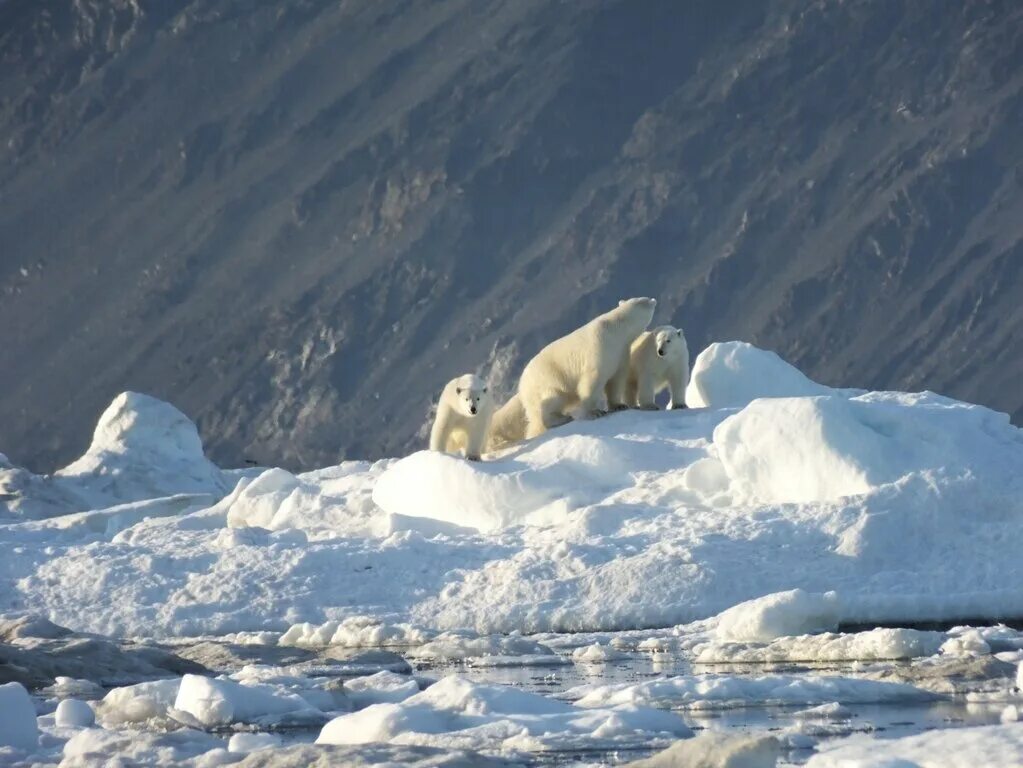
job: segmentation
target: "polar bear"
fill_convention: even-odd
[[[650,324],[656,305],[655,299],[642,297],[620,301],[616,308],[597,317],[585,325],[549,344],[527,363],[519,382],[518,393],[526,418],[526,438],[533,438],[553,427],[568,422],[572,411],[579,410],[587,417],[601,416],[607,407],[607,385],[623,367],[623,361],[627,359],[632,341]]]
[[[685,408],[684,397],[690,374],[690,364],[688,346],[682,330],[668,324],[640,334],[631,345],[625,398],[629,405],[647,410],[657,410],[655,399],[657,393],[667,387],[671,396],[669,407],[674,409]]]
[[[521,441],[525,438],[527,426],[525,411],[520,398],[516,393],[504,405],[497,409],[492,418],[487,441],[487,451],[494,451],[512,443]]]
[[[444,452],[463,451],[466,458],[472,461],[478,461],[485,444],[493,411],[493,404],[486,384],[478,375],[466,374],[448,382],[442,391],[430,437],[430,450]]]

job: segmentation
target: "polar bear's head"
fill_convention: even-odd
[[[688,352],[686,341],[682,330],[669,325],[657,327],[653,332],[657,357],[672,359],[676,359]]]
[[[489,403],[489,395],[487,383],[481,378],[473,374],[467,374],[455,380],[455,406],[459,413],[467,417],[473,417],[482,412]]]
[[[648,297],[639,297],[620,300],[616,309],[610,314],[616,322],[625,323],[625,327],[629,328],[635,335],[647,328],[652,319],[656,304],[656,300]]]

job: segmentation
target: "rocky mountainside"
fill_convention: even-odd
[[[825,384],[938,391],[1023,416],[1023,6],[1010,0],[951,4],[937,0],[694,0],[689,3],[527,0],[297,0],[271,4],[250,0],[0,0],[0,451],[36,470],[50,469],[82,452],[97,416],[117,392],[131,388],[171,401],[197,421],[212,458],[225,465],[251,460],[299,468],[400,453],[419,445],[432,400],[447,379],[471,369],[492,369],[506,391],[523,361],[544,343],[629,295],[654,295],[660,303],[656,321],[683,325],[694,353],[713,340],[740,338],[774,350]]]

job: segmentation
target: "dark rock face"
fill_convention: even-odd
[[[459,373],[496,366],[507,392],[524,360],[546,342],[631,294],[659,298],[657,321],[683,325],[694,353],[710,341],[740,338],[773,349],[823,383],[876,388],[930,389],[1023,416],[1023,8],[1015,2],[702,0],[686,3],[337,0],[73,3],[69,0],[6,0],[0,4],[0,372],[0,451],[36,470],[53,468],[83,450],[96,417],[117,392],[131,388],[169,400],[197,420],[212,459],[230,465],[252,460],[306,469],[339,459],[399,454],[423,443],[419,431],[442,384]]]

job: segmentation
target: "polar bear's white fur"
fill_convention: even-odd
[[[526,365],[519,382],[518,393],[527,421],[526,437],[531,438],[568,421],[570,412],[580,411],[587,417],[599,416],[605,411],[607,399],[606,388],[628,357],[631,343],[650,323],[657,303],[653,298],[633,298],[619,302],[618,307],[599,316],[580,328],[548,344]]]
[[[485,445],[488,431],[493,412],[493,405],[486,383],[477,375],[467,374],[449,381],[442,391],[430,437],[430,450],[448,452],[462,451],[467,459],[477,462]]]
[[[492,418],[487,441],[487,451],[494,451],[512,443],[521,441],[525,438],[527,426],[526,415],[520,397],[516,394],[495,412]]]
[[[682,330],[669,325],[664,325],[640,334],[631,345],[626,392],[626,401],[631,406],[649,410],[657,410],[655,400],[657,393],[665,388],[669,389],[671,399],[669,408],[685,408],[684,397],[690,374],[690,364],[688,346]]]

